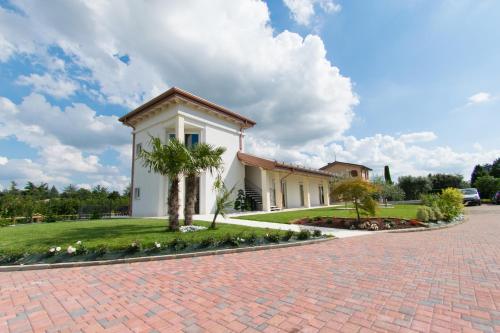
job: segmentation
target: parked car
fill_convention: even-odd
[[[460,191],[462,192],[464,205],[470,205],[468,204],[477,205],[481,205],[481,202],[479,194],[477,189],[475,188],[467,188],[465,189],[461,189]]]
[[[500,204],[500,191],[497,191],[492,198],[491,201],[492,204]]]

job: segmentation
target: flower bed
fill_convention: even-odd
[[[45,253],[4,254],[0,254],[0,265],[19,265],[45,263],[53,263],[86,261],[107,260],[138,257],[162,255],[205,251],[209,250],[233,248],[302,241],[312,238],[322,238],[321,232],[312,233],[306,230],[297,233],[292,231],[269,231],[264,234],[258,234],[254,232],[243,232],[235,234],[227,234],[196,239],[180,238],[175,238],[168,242],[155,241],[151,243],[142,243],[138,241],[133,241],[124,248],[116,249],[111,249],[103,245],[95,247],[87,247],[85,242],[77,241],[71,244],[56,245],[49,247]],[[207,229],[203,227],[195,226],[196,227],[184,228],[186,233]]]
[[[356,230],[367,230],[374,231],[383,230],[406,229],[413,228],[426,227],[429,225],[423,222],[413,219],[389,218],[361,218],[361,222],[357,223],[356,219],[352,218],[343,218],[321,217],[315,217],[313,218],[305,218],[293,221],[292,223],[304,225],[330,228],[334,228]]]

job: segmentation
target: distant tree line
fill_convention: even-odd
[[[19,188],[15,182],[11,182],[10,187],[0,192],[0,218],[13,220],[17,222],[31,222],[34,216],[42,216],[43,220],[47,222],[64,219],[75,219],[83,217],[90,218],[99,218],[106,214],[114,213],[117,214],[126,214],[128,210],[130,190],[128,187],[122,194],[116,191],[110,191],[105,187],[98,185],[89,190],[84,188],[78,188],[74,185],[70,185],[64,188],[60,193],[55,186],[50,186],[46,183],[41,183],[38,185],[32,182],[28,182],[23,188]]]
[[[479,192],[482,199],[490,198],[498,191],[500,191],[500,158],[498,158],[490,164],[476,165],[473,170],[471,176],[470,182],[473,187],[477,188]]]

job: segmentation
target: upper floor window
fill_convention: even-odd
[[[137,154],[141,152],[142,150],[142,143],[137,143],[136,146],[136,152]]]
[[[139,198],[140,200],[141,195],[140,188],[136,187],[135,189],[134,187],[134,199],[138,200]]]
[[[195,133],[191,134],[185,134],[185,144],[187,147],[191,147],[199,143],[199,134],[194,134]]]
[[[187,148],[195,145],[199,143],[199,134],[195,133],[184,134],[184,142]],[[176,137],[175,133],[168,133],[168,137],[169,141],[171,139],[176,138]]]
[[[352,177],[358,177],[358,171],[356,170],[351,170],[351,172],[350,172]]]

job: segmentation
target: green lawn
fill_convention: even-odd
[[[111,250],[116,250],[125,248],[135,240],[146,246],[152,246],[155,241],[165,244],[176,238],[194,243],[200,240],[210,237],[219,238],[229,233],[235,235],[243,233],[242,237],[254,233],[259,237],[270,231],[262,228],[255,228],[225,224],[218,224],[216,230],[206,230],[186,233],[176,232],[166,232],[166,221],[154,219],[118,219],[114,220],[99,220],[49,223],[21,225],[0,228],[0,254],[46,253],[51,246],[60,246],[63,251],[69,246],[80,240],[89,249],[98,248],[104,246]],[[195,222],[196,225],[209,226],[209,222]]]
[[[308,217],[312,218],[317,216],[326,217],[355,217],[355,210],[350,210],[338,209],[341,207],[326,207],[321,208],[293,211],[288,211],[276,213],[260,214],[241,216],[235,218],[249,220],[268,222],[284,223],[287,224],[295,220]],[[392,208],[388,208],[380,207],[377,212],[376,217],[387,217],[411,219],[416,218],[416,213],[420,205],[397,205]]]

